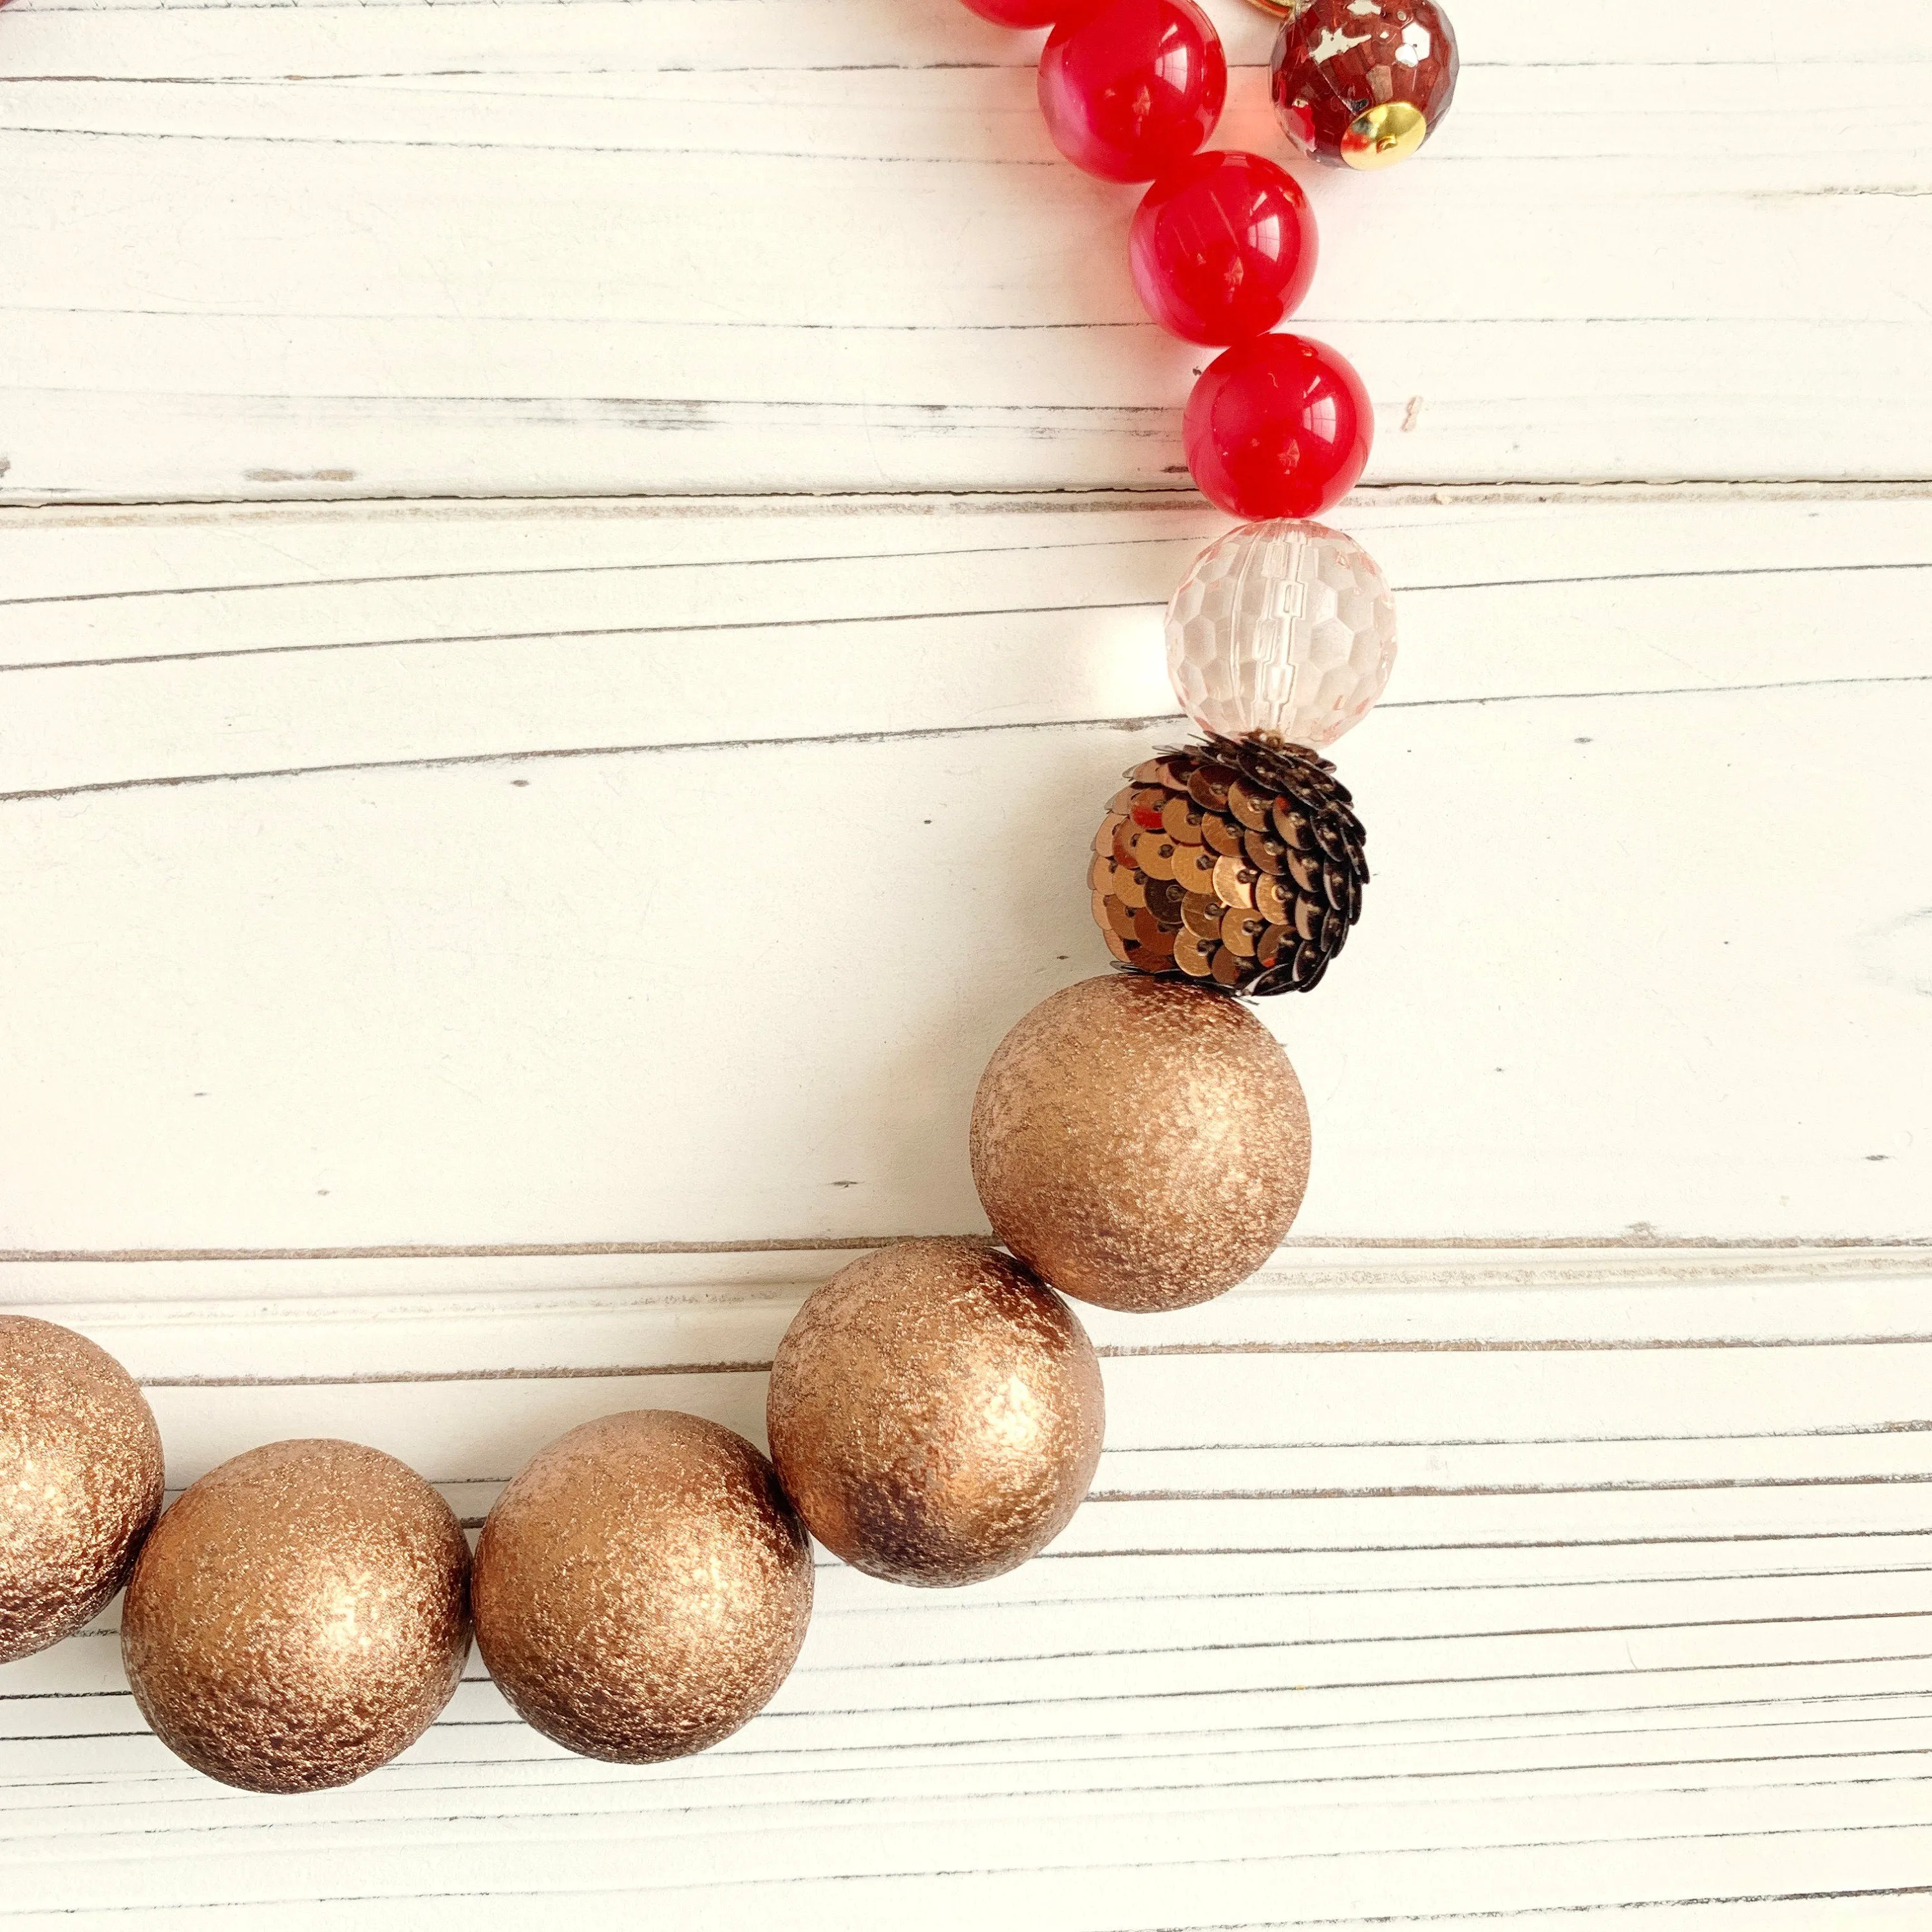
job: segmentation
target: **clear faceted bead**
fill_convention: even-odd
[[[1256,732],[1311,748],[1328,745],[1360,721],[1384,689],[1394,663],[1396,640],[1393,600],[1378,566],[1353,538],[1312,521],[1273,520],[1243,524],[1205,548],[1195,560],[1172,599],[1166,623],[1169,674],[1184,710],[1205,731],[1236,739]]]

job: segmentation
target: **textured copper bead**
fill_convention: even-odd
[[[976,1090],[971,1121],[971,1166],[981,1202],[998,1236],[1041,1276],[1066,1294],[1114,1310],[1168,1310],[1211,1299],[1254,1272],[1286,1235],[1304,1197],[1310,1166],[1310,1121],[1300,1085],[1281,1046],[1247,1010],[1220,993],[1173,981],[1118,975],[1084,981],[1051,996],[1024,1017],[997,1048]]]
[[[153,1416],[137,1385],[114,1359],[86,1338],[54,1324],[20,1316],[0,1316],[0,1664],[44,1648],[82,1628],[118,1589],[162,1503],[162,1446]]]
[[[768,1431],[780,1477],[819,1540],[854,1567],[897,1582],[937,1587],[968,1584],[1010,1570],[1046,1546],[1068,1522],[1089,1490],[1102,1443],[1104,1396],[1097,1359],[1082,1327],[1061,1300],[1016,1262],[970,1241],[940,1239],[904,1242],[855,1261],[810,1296],[788,1330],[773,1364],[767,1405]]]
[[[145,1546],[129,1582],[122,1622],[122,1657],[138,1706],[162,1741],[194,1768],[225,1784],[260,1792],[298,1792],[346,1784],[388,1762],[424,1732],[453,1696],[470,1648],[468,1545],[453,1514],[430,1484],[395,1458],[356,1443],[321,1438],[273,1443],[234,1457],[195,1483],[165,1514]]]
[[[809,1622],[814,1582],[808,1537],[764,1455],[734,1432],[688,1414],[645,1409],[584,1424],[538,1452],[506,1488],[489,1516],[477,1550],[475,1594],[479,1649],[503,1694],[530,1724],[576,1753],[623,1763],[662,1760],[704,1749],[735,1732],[770,1700],[794,1664]]]
[[[1273,56],[1271,89],[1277,117],[1289,139],[1300,152],[1322,162],[1364,170],[1387,166],[1414,153],[1440,124],[1453,100],[1460,64],[1455,37],[1447,16],[1433,0],[1286,0],[1279,10],[1285,15]]]

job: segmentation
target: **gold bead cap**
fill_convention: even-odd
[[[1407,102],[1396,100],[1381,104],[1356,116],[1340,144],[1342,158],[1352,169],[1370,170],[1389,166],[1413,154],[1424,142],[1430,130],[1426,118],[1419,108]]]

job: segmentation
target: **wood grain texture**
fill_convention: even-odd
[[[704,1759],[632,1772],[570,1759],[514,1723],[476,1666],[443,1722],[398,1764],[354,1789],[278,1805],[200,1784],[134,1724],[114,1660],[112,1620],[0,1684],[0,1868],[22,1922],[124,1922],[128,1912],[266,1910],[320,1924],[475,1913],[509,1924],[541,1894],[601,1925],[644,1908],[679,1923],[750,1924],[776,1907],[812,1922],[882,1924],[929,1905],[950,1924],[1021,1894],[1082,1927],[1456,1922],[1645,1905],[1693,1886],[1762,1924],[1778,1884],[1850,1894],[1804,1923],[1871,1922],[1928,1882],[1922,1759],[1931,1740],[1924,1504],[1926,1256],[1894,1250],[1838,1260],[1773,1250],[1303,1257],[1214,1304],[1159,1320],[1094,1315],[1107,1376],[1111,1440],[1093,1501],[1045,1558],[970,1592],[907,1594],[830,1564],[802,1666],[760,1724]],[[640,1258],[593,1288],[584,1261],[524,1260],[520,1282],[388,1311],[380,1326],[344,1309],[343,1263],[278,1264],[272,1308],[204,1298],[225,1264],[185,1264],[192,1298],[136,1312],[54,1302],[147,1380],[182,1481],[266,1431],[344,1426],[430,1471],[472,1518],[521,1454],[577,1420],[628,1406],[676,1402],[755,1432],[770,1348],[800,1297],[842,1256]],[[83,1292],[101,1264],[40,1264]],[[352,1264],[368,1290],[385,1264]]]
[[[1123,768],[1175,734],[1160,688],[1160,600],[1207,522],[1194,509],[922,502],[884,508],[686,506],[674,516],[602,506],[24,516],[11,524],[0,855],[14,928],[0,1002],[42,1018],[0,1069],[8,1247],[70,1250],[803,1240],[981,1228],[963,1156],[971,1088],[994,1042],[1038,997],[1108,964],[1079,886],[1091,828]],[[1599,1238],[1634,1228],[1745,1239],[1931,1234],[1924,871],[1928,685],[1912,622],[1932,550],[1924,498],[1700,502],[1371,501],[1354,524],[1389,562],[1406,627],[1396,688],[1340,754],[1372,832],[1372,912],[1322,1000],[1265,1009],[1299,1065],[1318,1122],[1304,1237]]]
[[[0,306],[10,351],[0,382],[4,500],[1171,486],[1179,410],[1200,353],[1162,337],[1138,312],[1119,237],[1134,196],[1059,164],[1034,111],[1031,37],[992,30],[948,0],[633,0],[633,4],[80,8],[20,0],[0,61]],[[1324,260],[1304,322],[1358,363],[1384,424],[1370,481],[1924,476],[1932,427],[1921,371],[1932,242],[1924,154],[1900,141],[1932,74],[1932,32],[1906,8],[1886,9],[1886,59],[1829,37],[1796,0],[1697,9],[1462,0],[1461,93],[1426,169],[1315,182]],[[1216,0],[1236,70],[1223,142],[1278,149],[1264,93],[1268,24],[1235,0]]]
[[[1840,28],[1796,0],[1454,0],[1466,62],[1456,114],[1416,167],[1315,184],[1324,261],[1304,321],[1364,369],[1382,420],[1370,483],[1339,511],[1396,584],[1404,644],[1390,694],[1340,756],[1371,828],[1369,916],[1318,999],[1273,1010],[1316,1114],[1315,1182],[1290,1246],[1226,1300],[1158,1320],[1088,1312],[1108,1379],[1109,1442],[1093,1500],[1040,1561],[962,1594],[897,1592],[827,1562],[805,1660],[770,1714],[715,1754],[640,1772],[572,1760],[515,1722],[480,1670],[404,1761],[350,1790],[280,1803],[198,1782],[139,1726],[112,1624],[0,1673],[0,1916],[22,1926],[878,1928],[1627,1927],[1643,1932],[1922,1927],[1932,1916],[1932,1150],[1927,656],[1929,16],[1896,5]],[[14,0],[0,40],[0,1302],[74,1323],[129,1362],[161,1417],[176,1488],[244,1447],[298,1432],[352,1436],[410,1460],[473,1526],[530,1451],[589,1416],[658,1403],[760,1433],[765,1364],[800,1299],[869,1242],[982,1228],[964,1160],[966,1106],[992,1043],[1036,998],[1105,964],[1078,880],[1096,812],[1129,760],[1174,734],[1158,616],[1186,556],[1222,520],[1178,493],[1178,412],[1199,357],[1144,323],[1120,246],[1131,197],[1058,164],[1031,109],[1031,46],[942,0]],[[1236,70],[1222,142],[1279,151],[1262,99],[1267,24],[1215,0]]]

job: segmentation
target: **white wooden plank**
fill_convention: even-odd
[[[866,500],[812,510],[771,502],[260,512],[214,524],[204,513],[18,515],[0,520],[1,793],[324,764],[1151,716],[1174,709],[1161,662],[1160,611],[1189,557],[1226,520],[1180,499],[1124,509],[1107,499],[982,501]],[[1932,501],[1922,494],[1709,499],[1666,491],[1653,497],[1365,499],[1350,526],[1376,550],[1401,598],[1405,656],[1384,709],[1604,692],[1648,693],[1923,678],[1913,619],[1932,561]]]
[[[989,1815],[967,1843],[949,1828],[958,1817],[875,1805],[868,1821],[807,1815],[724,1836],[730,1862],[719,1871],[717,1836],[654,1832],[633,1814],[610,1825],[560,1820],[526,1836],[488,1819],[464,1828],[444,1820],[427,1843],[364,1826],[360,1870],[344,1869],[342,1832],[326,1846],[280,1852],[224,1844],[218,1873],[222,1894],[260,1907],[286,1900],[462,1900],[512,1924],[536,1892],[584,1910],[626,1910],[656,1894],[674,1912],[704,1904],[706,1923],[742,1924],[772,1910],[775,1886],[808,1923],[843,1922],[832,1900],[908,1908],[916,1895],[932,1898],[935,1923],[971,1925],[996,1904],[1047,1910],[1077,1926],[1351,1922],[1384,1918],[1375,1904],[1420,1893],[1447,1908],[1528,1910],[1566,1904],[1585,1889],[1608,1901],[1668,1899],[1696,1871],[1746,1900],[1789,1888],[1871,1888],[1924,1881],[1924,1795],[1919,1786],[1876,1785],[1862,1794],[1846,1822],[1816,1824],[1809,1792],[1685,1793],[1670,1799],[1675,1829],[1630,1804],[1598,1798],[1523,1808],[1511,1832],[1444,1806],[1388,1808],[1387,1835],[1370,1836],[1354,1818],[1327,1812],[1299,1831],[1276,1809],[1253,1801],[1213,1816],[1168,1799],[1160,1807],[1017,1801]],[[185,1839],[130,1840],[119,1858],[36,1861],[20,1874],[18,1906],[127,1911],[130,1890],[164,1907],[192,1906],[212,1890],[208,1847]],[[1459,1842],[1427,1850],[1403,1836],[1447,1827]],[[854,1887],[880,1868],[898,1885]]]
[[[0,1860],[10,1910],[28,1924],[246,1912],[388,1914],[527,1911],[564,1898],[578,1916],[650,1910],[747,1924],[777,1884],[799,1923],[886,1924],[908,1910],[987,1910],[1010,1882],[1092,1927],[1502,1918],[1622,1905],[1759,1924],[1780,1895],[1852,1909],[1924,1883],[1927,1519],[1916,1473],[1924,1343],[1900,1326],[1924,1308],[1923,1253],[1667,1252],[1314,1256],[1175,1325],[1174,1354],[1110,1353],[1111,1448],[1096,1496],[1054,1552],[1012,1577],[958,1596],[898,1592],[831,1564],[802,1666],[764,1720],[706,1759],[639,1772],[568,1760],[512,1720],[476,1667],[444,1721],[399,1765],[351,1790],[283,1804],[216,1791],[184,1774],[134,1722],[116,1668],[111,1622],[0,1681]],[[771,1280],[836,1256],[634,1257],[635,1287],[512,1293],[416,1304],[223,1300],[67,1311],[152,1379],[178,1481],[232,1446],[292,1429],[329,1428],[385,1442],[440,1476],[499,1474],[474,1460],[608,1408],[669,1397],[754,1424],[758,1374],[595,1374],[621,1338],[666,1364],[776,1333],[800,1290]],[[1265,1463],[1246,1496],[1174,1495],[1156,1450],[1197,1455],[1203,1415]],[[1436,1440],[1431,1480],[1394,1496],[1376,1460],[1406,1440]],[[1292,1556],[1136,1554],[1163,1515],[1168,1545],[1289,1543]],[[74,1286],[158,1262],[10,1263],[8,1283],[68,1274]],[[448,1267],[398,1260],[274,1264],[283,1285],[340,1270]],[[1565,1468],[1606,1422],[1626,1436],[1613,1468]],[[328,1380],[342,1345],[362,1336],[371,1382]],[[220,1384],[170,1373],[186,1362],[217,1364]],[[242,1263],[172,1264],[206,1281]],[[1379,1523],[1390,1510],[1409,1518],[1396,1550]],[[1455,1447],[1458,1417],[1490,1433]]]
[[[844,4],[86,9],[21,5],[9,17],[0,106],[8,365],[3,490],[13,499],[1168,484],[1179,472],[1177,417],[1198,354],[1146,325],[1127,284],[1120,238],[1132,196],[1059,163],[1032,106],[1031,38],[991,30],[947,0],[892,10]],[[1919,164],[1886,133],[1923,93],[1929,49],[1906,22],[1882,68],[1822,36],[1797,0],[1686,32],[1675,12],[1463,0],[1462,95],[1424,170],[1312,185],[1324,222],[1324,270],[1304,320],[1360,363],[1384,420],[1371,480],[1922,475],[1927,214]],[[1264,99],[1266,22],[1228,0],[1216,8],[1238,68],[1222,140],[1280,150]]]
[[[2,676],[20,696],[4,743],[13,793],[334,764],[386,767],[0,802],[12,944],[0,962],[7,1010],[40,1017],[0,1073],[12,1188],[0,1214],[9,1246],[53,1250],[826,1240],[978,1226],[962,1152],[971,1085],[999,1034],[1044,991],[1106,965],[1077,879],[1098,803],[1165,728],[1120,729],[1159,683],[1158,598],[1198,524],[1186,512],[980,515],[935,506],[854,539],[849,518],[630,516],[272,512],[203,542],[198,519],[21,520],[20,664]],[[1319,1148],[1304,1237],[1601,1238],[1634,1226],[1744,1238],[1920,1235],[1926,1231],[1928,1039],[1916,1016],[1927,928],[1910,854],[1927,824],[1925,692],[1910,641],[1927,538],[1923,499],[1712,505],[1390,504],[1370,538],[1400,560],[1411,638],[1396,689],[1342,754],[1372,830],[1378,878],[1361,934],[1319,1000],[1274,1015],[1314,1099]],[[476,644],[479,597],[501,597],[533,637]],[[392,575],[422,532],[430,574],[403,585],[341,580]],[[145,663],[99,662],[126,608]],[[659,595],[672,621],[748,627],[638,633]],[[501,542],[510,581],[461,575]],[[207,608],[221,656],[184,655]]]
[[[1041,994],[1106,964],[1078,884],[1087,832],[1121,770],[1172,733],[1070,730],[338,775],[22,802],[4,807],[8,895],[21,935],[4,963],[7,1007],[46,1017],[7,1064],[10,1244],[55,1249],[823,1238],[978,1226],[962,1157],[971,1087],[999,1034]],[[1924,824],[1922,686],[1389,712],[1348,765],[1377,841],[1377,894],[1347,964],[1316,1007],[1274,1015],[1314,1099],[1322,1151],[1301,1226],[1308,1234],[1604,1234],[1634,1224],[1736,1235],[1915,1234],[1924,1228],[1924,1034],[1913,1011],[1922,907],[1884,834]],[[1808,880],[1856,915],[1804,928]]]

